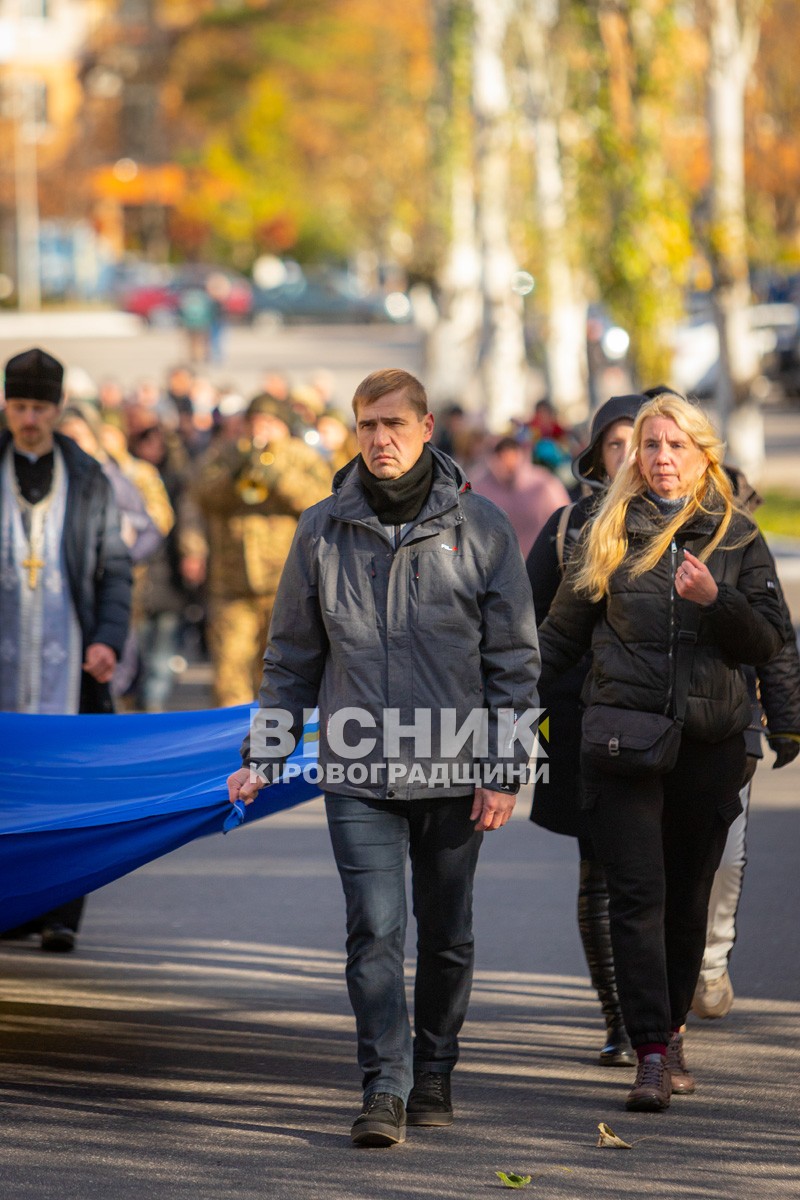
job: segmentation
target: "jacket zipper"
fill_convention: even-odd
[[[678,544],[674,536],[673,537],[670,550],[671,580],[669,614],[669,649],[668,653],[669,669],[669,681],[665,711],[665,715],[669,714],[671,708],[674,685],[674,666],[675,616],[675,584],[677,569]]]

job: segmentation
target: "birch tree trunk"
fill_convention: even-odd
[[[516,265],[509,238],[509,163],[512,141],[509,93],[503,52],[514,0],[473,0],[473,104],[475,124],[475,155],[477,190],[477,223],[483,302],[483,319],[478,364],[487,424],[492,431],[502,432],[510,419],[527,413],[526,379],[527,375],[521,301],[511,288]]]
[[[758,406],[750,402],[752,385],[759,371],[758,350],[749,325],[750,288],[746,233],[744,153],[744,111],[747,80],[756,57],[761,0],[708,0],[709,32],[709,85],[708,98],[712,169],[711,204],[711,254],[714,277],[713,301],[720,346],[720,359],[716,395],[720,425],[728,440],[731,459],[756,478],[764,459],[763,424]]]
[[[568,253],[568,232],[569,220],[561,162],[561,150],[558,125],[560,110],[555,77],[556,58],[552,52],[552,34],[558,18],[558,0],[523,0],[520,13],[520,26],[526,61],[534,144],[537,207],[542,237],[542,256],[548,316],[544,344],[550,400],[570,425],[584,420],[588,414],[588,368],[586,335],[587,307]]]
[[[431,114],[431,133],[434,140],[440,220],[447,231],[447,244],[438,276],[438,318],[428,336],[426,347],[426,386],[434,409],[455,402],[476,410],[482,402],[475,386],[476,366],[482,319],[479,254],[477,246],[471,103],[471,10],[467,0],[430,0],[437,65],[437,79]]]
[[[433,407],[438,408],[450,402],[458,402],[470,409],[480,407],[481,397],[476,394],[476,366],[482,319],[482,298],[480,284],[480,262],[476,238],[474,182],[470,168],[462,167],[454,171],[451,182],[451,234],[446,260],[439,279],[440,289],[439,319],[428,339],[427,354],[427,387]]]

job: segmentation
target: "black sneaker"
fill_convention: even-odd
[[[351,1140],[355,1145],[367,1147],[386,1147],[406,1141],[406,1116],[403,1102],[398,1096],[387,1093],[374,1093],[365,1100],[363,1110],[356,1119],[351,1129]]]
[[[53,924],[42,929],[40,947],[42,951],[56,953],[71,953],[75,948],[77,935],[75,931],[62,924]]]
[[[415,1083],[409,1096],[406,1108],[408,1124],[414,1126],[447,1126],[453,1122],[453,1112],[450,1085],[450,1074],[446,1072],[435,1072],[421,1071],[415,1077]]]

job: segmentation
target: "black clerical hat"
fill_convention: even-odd
[[[8,360],[5,367],[5,399],[27,399],[47,401],[57,404],[61,401],[64,369],[61,363],[46,352],[37,347],[21,353]]]

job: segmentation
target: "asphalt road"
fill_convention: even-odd
[[[714,1200],[799,1196],[800,1019],[800,879],[796,866],[800,820],[799,765],[777,773],[763,766],[756,778],[747,874],[732,972],[738,998],[728,1019],[689,1023],[689,1061],[699,1080],[696,1096],[676,1099],[666,1114],[627,1114],[622,1104],[631,1074],[594,1065],[603,1036],[596,1002],[586,978],[574,917],[577,868],[575,843],[530,826],[523,801],[511,827],[485,838],[476,896],[477,975],[454,1091],[458,1119],[449,1130],[412,1130],[405,1145],[391,1150],[354,1150],[347,1135],[359,1098],[352,1023],[343,980],[343,905],[318,800],[237,832],[197,842],[105,888],[90,899],[78,952],[68,957],[43,956],[35,942],[2,945],[0,1027],[3,1087],[0,1193],[5,1200],[228,1200],[296,1200],[308,1196],[338,1200],[477,1199],[497,1193],[496,1169],[533,1175],[530,1197],[611,1200],[642,1195]],[[633,1146],[629,1151],[595,1147],[600,1120]]]
[[[77,954],[60,957],[42,955],[34,942],[0,944],[0,1040],[2,1115],[0,1200],[317,1200],[419,1200],[447,1197],[469,1200],[500,1194],[495,1170],[531,1174],[530,1197],[613,1200],[644,1196],[698,1200],[795,1200],[800,1194],[800,928],[799,924],[800,764],[775,773],[765,763],[755,778],[746,880],[732,970],[737,996],[732,1015],[720,1022],[689,1021],[688,1058],[698,1078],[697,1095],[676,1099],[667,1114],[627,1114],[622,1105],[631,1074],[595,1065],[603,1033],[575,930],[576,844],[530,826],[524,800],[510,828],[485,838],[476,892],[477,974],[454,1091],[458,1119],[449,1130],[412,1130],[406,1144],[393,1150],[356,1151],[346,1136],[359,1100],[352,1020],[343,983],[343,905],[319,802],[186,847],[109,886],[90,899]],[[341,388],[387,361],[421,370],[421,351],[409,330],[234,332],[229,369],[245,382],[263,369],[332,369]],[[180,355],[171,334],[133,338],[45,344],[97,373],[157,372]],[[629,1150],[596,1148],[599,1121],[605,1121],[633,1147]],[[0,327],[0,355],[32,343],[3,341]]]

